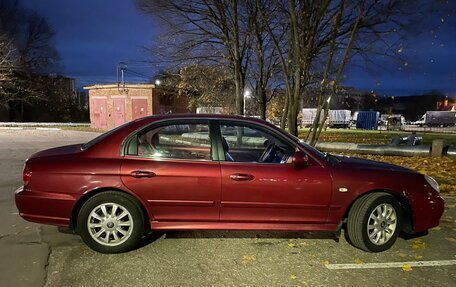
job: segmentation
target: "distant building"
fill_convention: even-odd
[[[377,104],[379,100],[379,96],[375,93],[363,90],[359,90],[351,87],[340,87],[337,91],[335,95],[331,97],[330,102],[330,110],[351,110],[352,112],[362,110],[368,110],[377,108]],[[318,89],[310,89],[304,97],[302,101],[302,108],[316,108],[318,105],[318,99],[320,95],[321,91]],[[327,94],[324,99],[327,100]]]
[[[89,106],[89,100],[88,91],[84,90],[82,91],[78,91],[76,94],[76,103],[79,108],[86,110],[88,110]]]
[[[101,129],[111,129],[131,120],[151,115],[170,113],[184,113],[189,112],[186,99],[183,97],[178,97],[176,92],[159,88],[152,84],[127,84],[123,85],[113,84],[96,84],[98,85],[87,86],[83,88],[89,92],[89,106],[91,127]]]
[[[448,109],[451,110],[450,106],[448,102],[448,98],[444,95],[437,91],[432,91],[421,95],[403,96],[387,96],[383,97],[380,101],[381,108],[382,113],[396,114],[400,114],[406,118],[406,120],[413,121],[417,120],[423,116],[427,111],[444,110]],[[448,103],[444,104],[446,99]]]
[[[441,101],[437,101],[436,110],[439,111],[452,111],[456,110],[456,101],[447,97]]]
[[[43,80],[47,81],[49,84],[54,86],[56,91],[57,90],[62,91],[62,94],[70,96],[72,98],[76,98],[77,94],[76,89],[76,80],[73,78],[63,76],[59,75],[50,75],[48,76],[41,76]]]

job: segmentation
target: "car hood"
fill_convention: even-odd
[[[417,173],[416,171],[400,166],[392,164],[359,158],[344,156],[337,156],[338,161],[340,162],[336,165],[340,168],[368,169],[371,170],[394,171],[399,172]]]
[[[72,144],[74,145],[69,145],[65,146],[57,147],[41,151],[34,154],[30,157],[28,158],[30,159],[56,156],[72,154],[74,153],[81,152],[81,148],[82,144]]]

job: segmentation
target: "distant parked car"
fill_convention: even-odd
[[[400,232],[415,233],[437,226],[444,209],[444,201],[439,195],[439,184],[430,177],[399,166],[354,158],[324,154],[271,124],[259,119],[217,115],[165,115],[138,119],[108,132],[87,143],[54,148],[33,154],[26,162],[23,174],[24,185],[16,191],[15,198],[20,215],[27,220],[40,223],[71,227],[77,231],[88,246],[97,251],[105,253],[124,252],[135,248],[146,232],[158,230],[218,229],[281,230],[328,230],[338,233],[344,228],[352,244],[365,251],[377,252],[386,250],[394,244]]]

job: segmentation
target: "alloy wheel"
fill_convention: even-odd
[[[87,220],[87,228],[92,238],[100,244],[107,246],[116,246],[123,243],[129,238],[133,231],[133,221],[132,216],[128,210],[120,204],[114,203],[102,203],[94,208],[90,213]]]

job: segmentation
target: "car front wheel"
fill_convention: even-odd
[[[119,192],[103,192],[90,198],[85,202],[80,211],[78,217],[77,226],[78,232],[85,243],[93,250],[103,253],[119,253],[129,251],[133,249],[139,244],[144,232],[144,217],[141,209],[137,202],[129,196]]]
[[[380,252],[389,249],[395,242],[401,229],[402,218],[401,207],[396,199],[388,193],[379,192],[365,195],[357,200],[353,205],[349,212],[347,226],[348,238],[354,246],[366,251],[373,252]]]

